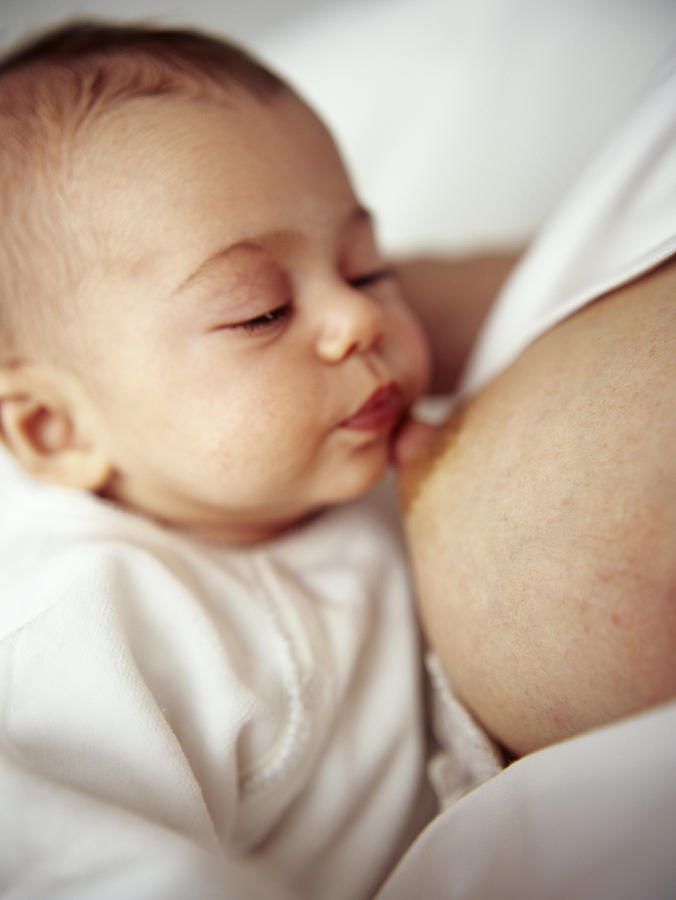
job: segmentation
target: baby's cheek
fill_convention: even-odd
[[[397,317],[398,349],[401,364],[407,373],[410,389],[409,403],[413,401],[425,393],[429,386],[431,380],[432,364],[432,357],[430,344],[420,324],[408,307],[402,304]]]

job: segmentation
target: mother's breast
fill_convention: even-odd
[[[516,753],[522,753],[676,695],[676,300],[676,264],[672,262],[583,309],[532,344],[514,364],[454,415],[426,456],[401,473],[400,482],[422,617],[428,638],[441,657],[457,691],[493,735]]]

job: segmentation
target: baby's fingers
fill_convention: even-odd
[[[433,444],[440,432],[440,426],[431,425],[408,416],[399,428],[394,437],[391,449],[392,462],[398,467],[408,465],[424,454],[427,449]]]

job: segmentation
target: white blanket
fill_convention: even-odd
[[[563,743],[524,758],[450,808],[422,834],[377,900],[410,900],[415,897],[445,900],[667,900],[676,896],[676,778],[673,771],[676,748],[676,702],[635,718]]]

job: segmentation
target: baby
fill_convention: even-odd
[[[79,24],[51,33],[14,54],[0,66],[0,115],[3,228],[0,243],[0,435],[5,448],[32,477],[8,475],[0,518],[0,650],[2,883],[23,897],[171,897],[295,895],[350,900],[371,895],[418,826],[425,787],[418,645],[399,533],[378,484],[388,467],[393,436],[427,383],[428,355],[423,335],[377,250],[371,217],[356,198],[332,139],[313,113],[285,84],[238,49],[211,37],[184,31]],[[222,855],[224,867],[208,874],[207,860]]]

